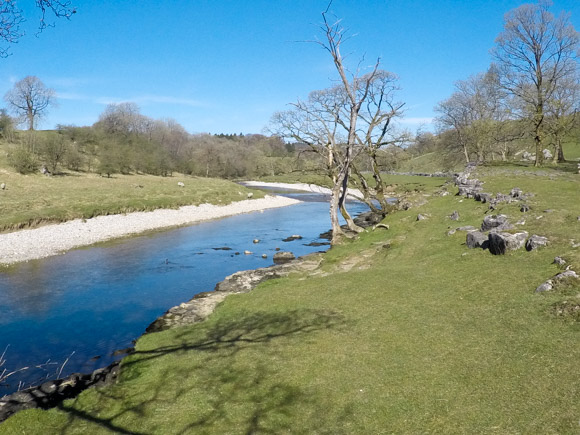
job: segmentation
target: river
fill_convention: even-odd
[[[0,273],[0,364],[0,375],[25,367],[31,368],[8,377],[0,386],[0,396],[11,393],[21,387],[39,383],[61,371],[62,376],[77,372],[89,372],[123,357],[118,351],[130,347],[149,324],[171,307],[190,299],[197,293],[211,290],[226,276],[237,271],[269,266],[277,247],[299,256],[326,249],[327,246],[307,246],[313,242],[326,242],[318,236],[330,228],[328,202],[322,195],[285,193],[305,202],[292,206],[235,216],[185,227],[147,234],[71,251],[65,254],[25,263]],[[367,209],[362,203],[354,202],[348,206],[353,216]],[[303,239],[287,242],[282,240],[294,234],[302,235]],[[245,250],[254,252],[245,256]]]

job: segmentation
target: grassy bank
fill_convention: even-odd
[[[185,205],[197,205],[202,203],[225,204],[238,200],[245,199],[249,190],[230,181],[177,175],[173,177],[161,177],[146,175],[116,175],[111,178],[101,177],[97,175],[71,172],[59,176],[23,175],[0,169],[0,183],[6,183],[6,190],[0,190],[0,231],[4,231],[51,222],[60,222],[77,218],[90,218],[98,215],[102,215],[151,210],[159,208],[174,208]],[[259,192],[254,192],[255,197],[264,196]],[[184,187],[178,186],[178,182],[184,182]]]
[[[467,249],[464,232],[447,235],[448,229],[463,225],[479,226],[488,211],[487,205],[454,196],[439,196],[436,192],[444,180],[417,178],[399,179],[400,188],[412,193],[417,207],[386,217],[390,229],[364,232],[359,239],[336,247],[326,254],[320,270],[265,283],[249,294],[230,296],[205,323],[144,336],[137,342],[136,353],[123,360],[121,382],[109,388],[89,391],[51,411],[23,411],[0,425],[0,433],[477,433],[578,433],[580,414],[580,376],[578,372],[580,323],[577,315],[559,315],[556,308],[565,301],[579,303],[580,286],[576,282],[556,291],[536,295],[535,288],[560,270],[552,262],[556,255],[563,256],[576,271],[580,271],[580,248],[574,248],[569,239],[580,238],[580,176],[565,172],[551,173],[517,168],[493,167],[482,170],[485,191],[507,193],[513,186],[535,194],[529,201],[532,210],[522,214],[517,204],[502,204],[496,212],[508,214],[513,222],[524,216],[526,231],[550,237],[550,246],[530,253],[523,250],[493,257],[488,251]],[[458,223],[447,218],[455,209],[461,215]],[[428,220],[416,221],[417,213],[429,215]]]

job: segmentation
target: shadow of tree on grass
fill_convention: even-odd
[[[170,433],[276,433],[292,430],[298,419],[305,417],[323,426],[323,410],[314,389],[310,387],[283,381],[284,359],[280,354],[287,340],[297,339],[320,331],[342,327],[346,324],[342,315],[330,311],[305,309],[281,312],[258,312],[235,318],[225,318],[171,331],[169,344],[139,349],[122,363],[122,384],[92,392],[99,397],[94,401],[105,406],[84,406],[82,397],[70,402],[65,402],[58,408],[67,415],[66,428],[82,426],[100,430],[129,434]],[[179,417],[169,425],[160,413],[167,412],[173,417],[177,409]],[[61,433],[69,433],[67,428]]]

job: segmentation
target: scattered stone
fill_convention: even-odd
[[[553,263],[551,264],[556,264],[560,266],[562,266],[566,264],[566,261],[562,258],[558,256],[556,258],[555,256]]]
[[[291,236],[286,238],[281,241],[286,242],[290,242],[295,240],[299,240],[302,239],[302,236],[298,235],[291,235]]]
[[[488,235],[482,232],[478,231],[468,231],[466,238],[466,243],[467,247],[471,249],[478,248],[487,249],[489,244]]]
[[[305,246],[316,247],[325,246],[329,246],[330,244],[330,242],[310,242],[310,243],[303,245]],[[279,248],[276,249],[279,251]]]
[[[258,239],[254,239],[253,242],[255,244],[257,244],[261,241]]]
[[[1,183],[0,185],[0,189],[3,190],[7,189],[6,188],[6,184],[5,183]]]
[[[280,251],[280,249],[281,248],[277,247],[276,246],[275,251]]]
[[[419,214],[418,213],[416,220],[417,221],[425,220],[427,219],[427,215]]]
[[[281,251],[274,254],[273,259],[274,263],[278,264],[282,263],[286,263],[295,259],[294,253],[285,251]]]
[[[525,204],[520,207],[520,211],[523,213],[527,212],[531,209],[530,208],[527,204]]]
[[[267,258],[267,254],[262,254],[262,258],[265,259]]]
[[[525,225],[526,222],[524,218],[522,218],[518,220],[515,224],[516,225]]]
[[[449,216],[451,220],[458,221],[459,219],[459,213],[456,211],[455,211]]]
[[[553,289],[553,283],[551,280],[547,280],[547,281],[541,284],[536,288],[535,292],[540,292],[549,291]]]
[[[544,159],[547,160],[552,159],[553,157],[552,153],[547,149],[545,149],[542,151]]]
[[[182,182],[178,182],[177,184],[179,187],[183,187],[186,185]]]
[[[254,196],[253,192],[249,192],[247,195],[247,198],[250,199]]]
[[[522,190],[516,187],[517,188],[513,188],[510,192],[511,197],[514,198],[519,198],[522,196],[523,192]]]
[[[253,254],[251,251],[247,250],[245,250],[244,253],[245,255],[249,255]]]
[[[546,209],[542,211],[545,213],[551,213],[555,211],[552,209]]]
[[[525,243],[529,232],[523,231],[512,234],[503,232],[490,232],[488,238],[488,247],[491,253],[495,255],[501,255],[506,254],[507,251],[520,249]]]
[[[456,233],[456,229],[452,229],[447,232],[447,236],[450,236]]]
[[[557,281],[561,281],[569,278],[576,279],[580,278],[577,273],[573,270],[570,269],[556,275],[553,279]]]
[[[384,229],[389,230],[390,228],[388,224],[384,224],[380,223],[376,225],[373,228],[373,230],[380,228]]]
[[[363,228],[367,228],[380,223],[384,219],[384,215],[370,211],[359,214],[357,217],[356,216],[353,220],[355,224]]]
[[[528,240],[526,243],[526,249],[527,251],[531,251],[540,247],[545,247],[549,243],[547,237],[535,235],[532,235]]]
[[[506,215],[501,214],[499,215],[489,215],[485,217],[482,223],[481,227],[481,231],[485,232],[493,229],[498,231],[503,230],[511,229],[513,227],[509,223]]]

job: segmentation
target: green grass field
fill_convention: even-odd
[[[49,177],[38,174],[30,175],[22,175],[0,170],[0,183],[6,183],[6,190],[0,190],[0,231],[38,225],[49,222],[60,222],[76,218],[89,218],[93,216],[149,210],[160,208],[174,208],[185,205],[197,205],[202,203],[225,204],[246,198],[250,190],[229,181],[177,175],[170,177],[160,177],[145,175],[116,175],[110,179],[93,174],[67,173],[66,175]],[[256,198],[264,195],[258,191],[253,191]],[[185,187],[179,187],[177,182],[183,182]]]
[[[540,172],[520,166],[481,168],[486,191],[508,193],[513,186],[535,194],[529,199],[530,211],[522,214],[517,204],[504,204],[496,211],[507,214],[513,222],[525,217],[524,230],[550,237],[550,246],[530,253],[523,250],[496,257],[487,251],[467,249],[463,232],[447,235],[448,229],[463,225],[480,226],[488,205],[458,197],[433,194],[445,180],[417,178],[399,179],[400,188],[427,200],[426,204],[387,216],[388,230],[365,231],[357,241],[345,242],[326,253],[320,270],[267,282],[248,294],[229,296],[209,319],[197,325],[146,335],[137,342],[136,353],[123,360],[120,382],[109,388],[88,391],[50,411],[23,411],[0,425],[0,433],[220,433],[345,433],[478,433],[487,434],[526,433],[580,433],[579,315],[558,315],[558,306],[580,303],[580,284],[574,281],[556,291],[535,294],[536,286],[560,271],[552,262],[558,254],[580,273],[580,248],[573,248],[570,238],[580,242],[580,175],[547,170]],[[461,215],[458,223],[447,218],[455,209]],[[416,221],[417,213],[429,214],[428,220]]]

